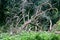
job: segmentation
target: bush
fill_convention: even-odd
[[[12,36],[6,33],[4,33],[0,34],[0,40],[60,40],[60,38],[59,34],[52,33],[44,32],[38,33],[40,32],[23,32],[23,33],[15,35],[12,35]]]

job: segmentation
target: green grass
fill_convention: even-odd
[[[0,34],[0,40],[60,40],[60,34],[51,33],[45,32],[22,32],[21,34],[13,35],[12,36],[7,33],[4,33]]]

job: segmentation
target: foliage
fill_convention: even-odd
[[[60,31],[60,20],[58,21],[57,22],[54,26],[53,24],[53,29],[51,30],[56,31]]]
[[[0,34],[0,40],[60,40],[60,36],[58,34],[45,32],[40,32],[42,33],[38,32],[23,32],[23,33],[16,35],[9,35],[8,33],[4,33]]]
[[[2,31],[5,31],[10,30],[8,31],[12,30],[12,29],[17,27],[17,28],[22,26],[25,22],[31,20],[29,19],[33,19],[31,23],[30,23],[29,27],[30,29],[30,25],[32,27],[32,31],[33,29],[34,31],[37,24],[39,30],[45,30],[45,31],[49,30],[50,26],[52,27],[59,19],[60,15],[60,7],[59,9],[60,5],[60,0],[1,0],[0,6],[1,4],[0,9],[0,23]],[[42,15],[40,15],[35,18],[33,18],[37,15],[34,15],[37,13],[38,15],[41,11]],[[33,25],[31,25],[32,24],[33,22]],[[50,10],[48,10],[49,8]],[[51,24],[50,22],[51,20]],[[50,8],[51,8],[52,9],[50,9]],[[46,12],[45,13],[45,11],[46,11]],[[32,16],[33,16],[34,17],[32,17]]]

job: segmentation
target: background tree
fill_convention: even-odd
[[[52,28],[54,24],[57,24],[55,23],[59,20],[60,16],[60,13],[59,15],[60,11],[60,7],[59,9],[60,5],[60,3],[59,5],[60,1],[58,0],[1,0],[0,7],[0,14],[1,12],[0,17],[0,24],[1,22],[0,26],[1,25],[3,26],[1,27],[3,31],[7,31],[7,30],[12,32],[12,31],[15,27],[17,29],[22,27],[23,29],[22,25],[23,27],[24,25],[25,30],[30,30],[34,31],[39,30],[37,31],[41,30],[46,31],[51,30],[51,28]],[[31,20],[30,24],[29,21],[29,20]],[[26,24],[29,26],[25,26]],[[27,24],[27,23],[28,23],[29,24]],[[26,27],[26,28],[25,29],[25,27]]]

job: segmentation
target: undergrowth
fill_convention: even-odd
[[[60,34],[51,33],[47,32],[22,32],[22,33],[14,35],[11,35],[7,33],[1,33],[0,36],[0,40],[60,40]]]

